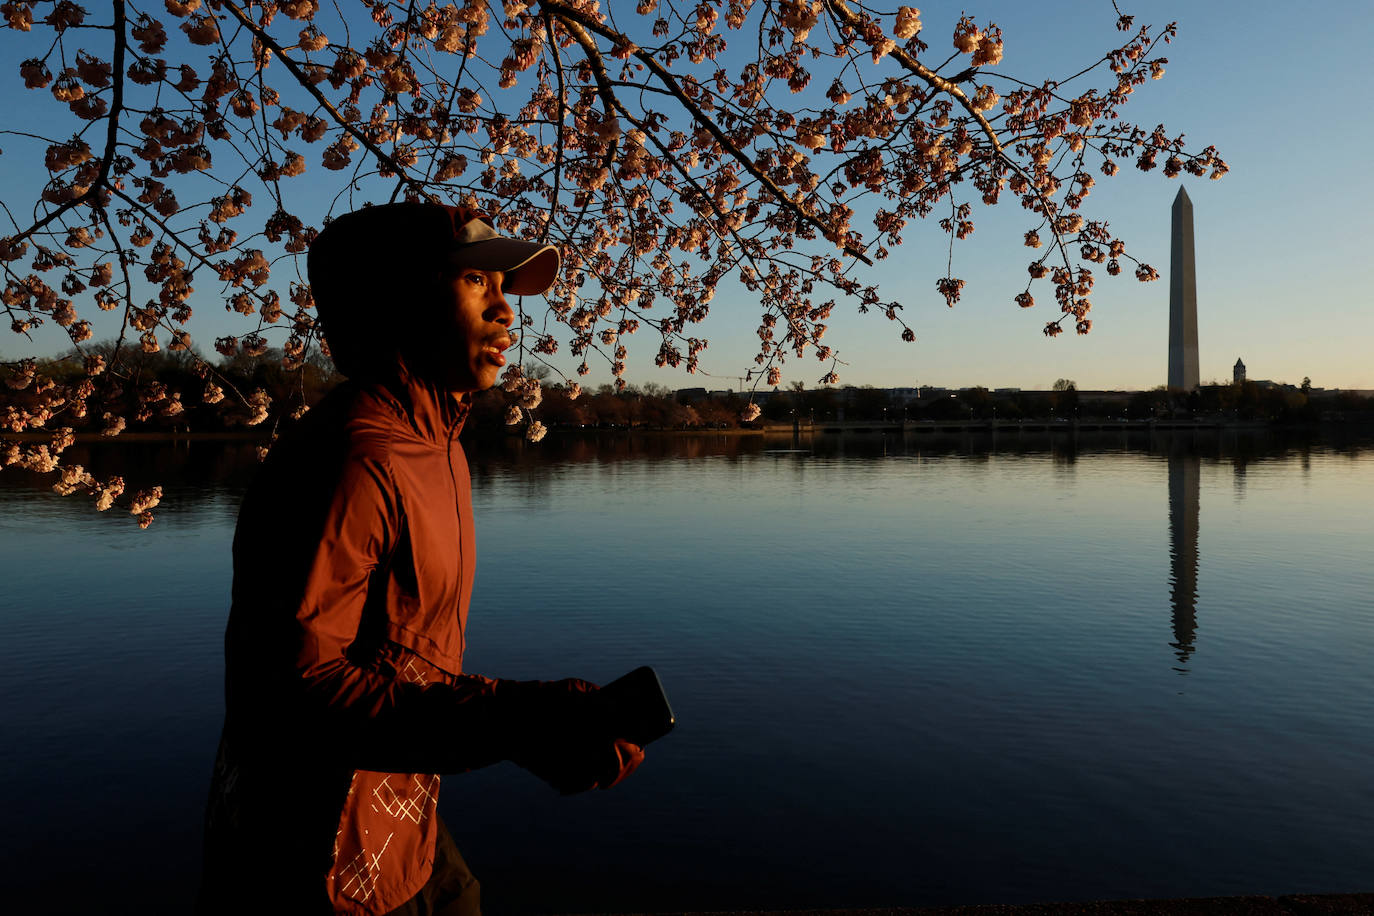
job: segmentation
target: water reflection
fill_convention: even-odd
[[[584,673],[569,660],[596,658],[608,675],[660,658],[685,726],[623,794],[567,805],[513,770],[473,773],[443,791],[510,912],[586,911],[767,909],[964,901],[1359,888],[1374,866],[1365,838],[1374,807],[1367,771],[1374,749],[1368,659],[1374,652],[1374,574],[1368,561],[1374,465],[1368,439],[1352,444],[1206,433],[930,435],[696,436],[556,433],[536,447],[515,438],[469,444],[482,536],[476,671],[526,676]],[[151,530],[50,491],[52,476],[0,472],[0,552],[11,559],[0,604],[0,726],[9,753],[0,799],[17,841],[0,850],[0,882],[17,911],[51,909],[51,888],[62,887],[71,911],[102,912],[110,899],[140,899],[148,910],[174,912],[194,882],[204,790],[222,712],[222,643],[233,518],[244,483],[260,470],[249,443],[153,443],[83,443],[71,459],[139,486],[162,482],[167,492]],[[74,822],[110,853],[94,862],[69,855]],[[1202,569],[1199,515],[1204,463],[1209,501],[1208,554]],[[1249,464],[1245,502],[1226,497]],[[1180,838],[1216,836],[1201,853]],[[1167,559],[1159,496],[1169,507]]]
[[[1242,433],[1206,430],[1174,433],[1114,432],[1076,435],[1039,433],[1010,434],[811,434],[764,437],[724,432],[716,436],[586,431],[580,434],[563,431],[534,446],[513,435],[467,441],[476,491],[509,484],[513,477],[522,481],[526,500],[545,504],[552,487],[577,464],[605,465],[603,483],[633,491],[652,470],[645,467],[706,459],[739,466],[766,456],[795,468],[798,488],[815,459],[873,461],[896,457],[927,458],[958,457],[965,466],[988,466],[1000,456],[1045,455],[1057,475],[1072,478],[1081,455],[1151,453],[1167,461],[1170,639],[1175,671],[1186,676],[1197,646],[1200,551],[1201,468],[1204,455],[1216,468],[1228,468],[1236,498],[1244,498],[1249,464],[1293,459],[1306,479],[1311,476],[1313,452],[1341,452],[1357,458],[1369,440],[1333,441],[1266,430]],[[193,527],[214,516],[234,517],[239,496],[259,467],[253,443],[240,441],[160,442],[119,440],[79,444],[67,452],[67,461],[84,465],[99,478],[121,473],[133,487],[159,482],[167,493],[158,512],[160,527]],[[22,491],[50,491],[52,476],[10,471],[0,475],[0,501],[14,506]],[[97,513],[80,497],[63,500],[50,495],[27,511],[93,522]]]
[[[1195,648],[1197,585],[1199,550],[1200,475],[1201,459],[1196,453],[1173,450],[1168,457],[1168,479],[1171,603],[1172,611],[1173,645],[1179,665],[1175,670],[1186,675],[1188,662]]]

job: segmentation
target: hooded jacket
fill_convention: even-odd
[[[226,715],[207,808],[201,911],[380,914],[404,904],[426,883],[434,861],[439,773],[456,773],[510,758],[556,786],[574,790],[594,784],[584,772],[606,757],[622,770],[603,779],[606,785],[634,767],[615,751],[585,681],[517,682],[461,673],[475,562],[469,471],[457,437],[468,411],[467,398],[442,387],[445,340],[440,264],[443,246],[464,211],[423,204],[395,204],[343,215],[320,234],[310,250],[310,277],[335,360],[351,379],[332,391],[274,446],[241,506],[233,547],[234,582],[226,642]]]
[[[207,822],[206,908],[381,914],[411,898],[427,880],[433,860],[439,775],[482,766],[511,755],[522,685],[460,673],[474,564],[469,474],[457,437],[468,406],[410,372],[402,360],[386,381],[341,385],[274,448],[242,506],[234,543],[233,601],[226,637],[226,721],[216,762]]]
[[[345,215],[319,235],[309,253],[310,274],[335,361],[351,378],[331,392],[274,446],[241,506],[233,546],[234,588],[225,644],[226,714],[207,807],[204,874],[199,907],[204,912],[383,913],[409,900],[427,880],[433,864],[439,775],[485,765],[511,755],[512,699],[521,685],[462,674],[464,635],[475,566],[469,473],[457,436],[468,411],[466,400],[438,386],[433,337],[412,331],[441,319],[426,312],[439,277],[439,251],[453,215],[441,208],[405,204]]]

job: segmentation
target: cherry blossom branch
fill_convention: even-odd
[[[565,27],[583,49],[606,108],[608,114],[614,110],[622,109],[612,87],[599,50],[586,31],[573,22],[564,22]],[[615,159],[615,155],[619,147],[619,139],[618,134],[607,143],[607,148],[602,158],[602,167],[609,170]]]
[[[107,115],[108,123],[106,144],[97,176],[84,192],[60,204],[26,230],[6,240],[10,246],[20,243],[56,220],[65,213],[79,206],[98,194],[100,189],[108,187],[108,178],[115,156],[120,118],[123,108],[123,97],[124,61],[127,44],[125,32],[125,0],[113,0],[114,21],[113,25],[114,43],[112,68],[113,81],[111,109]]]
[[[566,111],[566,94],[561,57],[549,17],[545,16],[543,22],[549,45],[554,60],[557,85],[557,118],[554,126],[556,147],[553,168],[553,189],[550,201],[550,212],[539,239],[541,243],[547,239],[548,233],[553,224],[553,217],[561,191],[562,169],[565,152],[563,130],[563,124]]]
[[[559,16],[571,34],[577,25],[594,32],[614,42],[632,47],[632,54],[648,68],[691,115],[696,123],[708,131],[729,155],[774,196],[781,206],[793,213],[796,217],[820,230],[824,237],[831,240],[847,254],[870,266],[872,262],[863,251],[852,246],[838,234],[837,230],[803,208],[756,166],[750,157],[746,155],[682,88],[675,76],[660,64],[656,57],[634,44],[624,35],[604,26],[588,15],[552,0],[540,0],[541,7]]]
[[[974,107],[971,101],[955,82],[944,78],[924,65],[902,47],[896,46],[889,52],[903,67],[930,86],[956,99],[959,103],[977,123],[997,153],[1005,155],[996,131],[981,112]],[[846,27],[857,33],[863,33],[864,20],[849,7],[845,0],[825,0],[826,4]]]
[[[298,63],[286,55],[281,45],[256,23],[231,0],[220,0],[222,7],[226,9],[286,66],[296,80],[336,122],[340,126],[416,192],[426,197],[432,197],[425,188],[424,183],[408,175],[405,168],[340,113],[301,69]]]

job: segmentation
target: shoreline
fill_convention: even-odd
[[[1336,916],[1374,913],[1374,892],[1333,894],[1251,895],[1226,897],[1149,899],[1128,899],[1101,901],[1022,904],[992,904],[927,907],[874,907],[819,910],[673,911],[657,916],[1180,916],[1224,914],[1239,916]]]
[[[758,437],[779,438],[848,435],[897,435],[922,437],[941,434],[1017,435],[1023,433],[1057,434],[1102,433],[1169,433],[1206,432],[1217,433],[1300,432],[1319,436],[1345,432],[1367,433],[1374,430],[1374,424],[1362,422],[1281,424],[1270,421],[1197,421],[1177,420],[1133,421],[1089,420],[1058,422],[1050,420],[974,420],[884,422],[880,420],[861,420],[803,424],[768,423],[755,427],[700,428],[626,427],[549,427],[550,437],[593,435],[675,437]],[[268,443],[272,437],[270,430],[239,430],[207,431],[126,431],[114,437],[97,432],[85,431],[73,433],[76,444],[214,441]],[[523,433],[504,427],[474,429],[463,437],[468,441],[492,441],[523,438]],[[51,442],[55,431],[45,429],[0,433],[0,439],[18,442]]]

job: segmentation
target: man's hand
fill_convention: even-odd
[[[633,771],[644,758],[643,748],[622,739],[608,740],[584,741],[561,747],[550,746],[545,753],[537,753],[528,760],[516,761],[564,795],[574,794],[597,788],[607,789],[619,783]]]
[[[598,687],[579,678],[540,684],[537,694],[529,699],[540,707],[532,719],[537,724],[518,742],[519,746],[510,759],[549,784],[562,794],[573,794],[596,788],[607,789],[621,782],[645,759],[643,747],[608,734],[596,707],[594,697]]]
[[[618,758],[616,773],[607,775],[612,777],[609,781],[603,780],[598,782],[599,788],[608,789],[622,781],[632,773],[645,758],[645,752],[643,747],[623,739],[616,739],[613,744]]]

